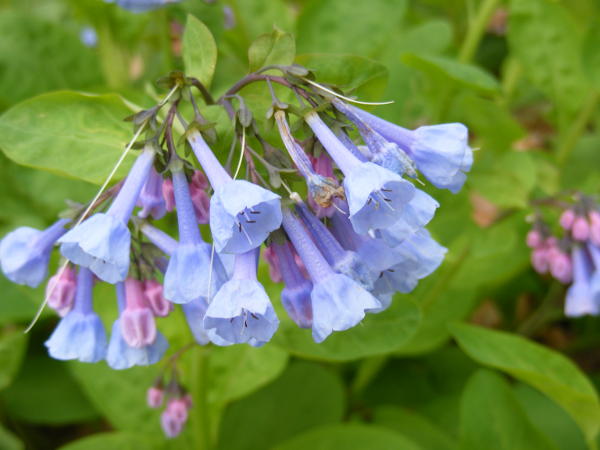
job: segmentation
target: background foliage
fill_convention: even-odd
[[[147,14],[133,14],[98,0],[0,0],[0,175],[0,236],[19,225],[42,226],[49,224],[68,199],[89,200],[130,137],[130,126],[120,119],[156,101],[155,79],[178,67],[201,79],[218,95],[244,74],[265,64],[297,62],[315,70],[319,80],[338,84],[366,101],[394,100],[395,104],[375,109],[384,118],[411,127],[433,122],[462,121],[470,127],[473,146],[480,149],[465,189],[458,195],[435,192],[442,205],[430,229],[450,251],[441,269],[422,283],[414,293],[398,297],[390,310],[317,346],[305,332],[284,321],[273,342],[258,350],[247,346],[194,348],[181,359],[181,372],[197,403],[185,433],[173,442],[163,439],[157,413],[145,406],[145,391],[156,375],[158,367],[113,371],[104,364],[61,363],[48,358],[42,345],[57,319],[49,312],[28,336],[21,332],[42,298],[42,291],[23,288],[0,279],[0,449],[106,449],[306,449],[595,449],[599,443],[600,319],[565,320],[560,312],[565,289],[533,273],[524,241],[531,199],[571,189],[599,194],[600,5],[594,0],[374,0],[350,3],[344,0],[227,0],[208,3],[190,0]],[[181,313],[158,323],[174,351],[191,341]],[[253,109],[266,111],[270,99],[262,89],[251,87],[243,94]],[[97,306],[107,318],[114,313],[113,292],[105,287],[95,292]],[[217,109],[206,112],[216,122],[222,148],[229,147],[230,127]],[[80,43],[79,33],[83,26],[93,26],[100,40],[93,49]],[[234,27],[225,26],[224,5],[233,11]],[[263,278],[275,299],[278,289]]]

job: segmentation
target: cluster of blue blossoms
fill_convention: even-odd
[[[438,188],[459,192],[474,159],[463,124],[432,125],[411,130],[395,125],[335,97],[327,97],[327,108],[305,109],[298,117],[307,127],[309,138],[301,142],[292,135],[288,110],[276,108],[273,115],[284,146],[293,164],[286,173],[306,180],[306,202],[297,192],[276,193],[265,185],[233,177],[214,154],[201,130],[189,128],[184,136],[202,170],[190,169],[191,163],[179,157],[172,145],[166,153],[156,139],[146,139],[126,179],[108,192],[89,217],[61,219],[44,231],[23,227],[6,235],[0,243],[0,264],[5,276],[15,283],[36,287],[46,279],[52,250],[57,244],[66,264],[47,282],[47,301],[63,317],[46,343],[50,356],[59,360],[105,361],[116,370],[158,362],[169,345],[156,327],[155,318],[168,316],[174,305],[181,305],[196,342],[224,346],[241,343],[260,346],[271,340],[279,325],[278,316],[256,273],[261,249],[284,285],[281,295],[282,306],[299,327],[311,329],[314,341],[323,342],[332,332],[346,330],[358,324],[368,314],[386,310],[396,292],[407,293],[439,266],[447,250],[435,241],[425,228],[439,205],[432,197],[414,185],[420,174]],[[92,290],[96,281],[114,284],[119,312],[108,340],[103,324],[93,307]],[[150,222],[163,217],[170,210],[176,210],[179,235],[175,239]],[[208,225],[213,243],[204,242],[200,229]]]

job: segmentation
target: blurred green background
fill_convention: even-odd
[[[189,13],[203,22],[214,36],[219,53],[211,90],[217,96],[248,72],[248,47],[260,35],[277,30],[295,35],[296,62],[315,69],[318,80],[337,84],[367,101],[394,100],[394,105],[376,107],[373,112],[406,127],[461,120],[470,128],[477,159],[462,193],[433,192],[442,206],[430,227],[435,237],[450,250],[444,265],[409,295],[398,296],[391,309],[316,346],[307,333],[284,322],[273,341],[264,347],[194,348],[180,359],[181,374],[196,402],[184,434],[171,442],[162,438],[158,412],[147,408],[144,395],[160,367],[112,371],[104,364],[61,363],[47,357],[43,344],[58,319],[49,311],[29,334],[22,333],[43,297],[43,288],[33,290],[0,281],[0,449],[221,449],[226,450],[361,449],[549,449],[572,450],[597,448],[600,410],[596,389],[600,381],[600,319],[591,317],[566,320],[562,314],[565,288],[537,274],[530,268],[526,217],[532,213],[531,201],[570,189],[599,195],[600,167],[599,93],[600,89],[600,3],[596,0],[375,0],[351,2],[343,0],[233,0],[209,2],[189,0],[139,15],[98,0],[0,0],[0,236],[20,225],[42,227],[52,222],[68,200],[88,201],[118,155],[131,127],[120,120],[132,112],[122,99],[147,107],[156,101],[155,79],[183,66],[180,41]],[[192,340],[179,311],[158,323],[174,351]],[[52,130],[56,122],[88,130],[90,147],[76,153]],[[97,116],[81,106],[81,96],[62,92],[36,98],[48,92],[66,90],[122,95],[107,97]],[[109,323],[114,314],[114,294],[108,286],[96,288],[96,305]],[[79,38],[84,27],[94,28],[98,42],[90,48]],[[16,116],[26,128],[27,140],[9,132]],[[264,91],[248,91],[251,105],[270,101]],[[275,300],[278,287],[270,284],[264,266],[262,279]],[[61,112],[54,118],[44,113],[50,107]],[[547,211],[547,220],[556,222],[557,212]]]

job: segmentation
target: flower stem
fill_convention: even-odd
[[[477,12],[473,21],[469,25],[466,35],[459,52],[458,56],[458,60],[463,63],[467,63],[471,61],[476,51],[491,16],[499,2],[499,0],[484,0]]]
[[[207,400],[208,374],[208,348],[197,347],[195,352],[193,352],[192,363],[191,391],[194,402],[192,419],[190,424],[193,428],[194,442],[194,448],[198,450],[212,450],[210,422]]]
[[[556,154],[557,163],[561,166],[566,162],[578,141],[581,134],[584,130],[591,117],[597,108],[600,101],[600,94],[598,91],[594,91],[589,97],[570,127],[567,131]]]

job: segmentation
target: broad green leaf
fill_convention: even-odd
[[[8,414],[18,419],[32,423],[50,425],[58,425],[83,422],[97,418],[97,413],[67,370],[65,363],[53,360],[45,352],[38,355],[28,355],[24,362],[18,375],[10,387],[3,391],[1,395],[4,407]]]
[[[396,0],[371,0],[367,2],[355,2],[351,4],[344,0],[312,0],[302,10],[298,20],[297,32],[298,40],[298,49],[302,52],[326,52],[351,53],[363,56],[374,56],[388,45],[393,45],[392,37],[404,18],[407,2]]]
[[[344,392],[341,380],[332,372],[313,363],[303,362],[296,362],[289,367],[280,378],[259,391],[229,406],[223,418],[220,431],[219,448],[225,450],[240,450],[267,449],[298,434],[318,426],[337,423],[341,421],[344,409]]]
[[[596,19],[592,23],[589,28],[586,35],[583,46],[582,59],[582,64],[586,75],[595,88],[600,91],[600,20]]]
[[[413,67],[442,80],[450,80],[464,86],[486,93],[496,93],[499,89],[499,85],[496,79],[491,75],[482,69],[474,65],[461,63],[447,57],[412,53],[406,53],[402,55],[402,61],[409,66]]]
[[[357,424],[341,424],[317,428],[301,435],[275,447],[274,450],[341,450],[417,450],[421,449],[416,444],[400,434],[382,427]]]
[[[384,406],[375,409],[373,419],[373,424],[385,427],[398,432],[407,437],[424,449],[449,450],[456,450],[458,445],[454,437],[448,434],[428,419],[409,409],[391,406]]]
[[[209,371],[209,401],[218,404],[225,404],[247,395],[263,386],[280,375],[287,363],[288,357],[287,353],[272,344],[259,348],[239,345],[227,347],[214,347],[210,350]]]
[[[469,177],[469,182],[477,192],[495,204],[501,207],[527,208],[529,196],[536,183],[537,169],[532,157],[526,152],[509,152],[501,157],[487,158],[487,163],[477,167]]]
[[[556,2],[549,0],[511,0],[508,37],[511,52],[520,62],[530,80],[552,100],[556,103],[556,109],[561,116],[566,117],[578,110],[588,90],[582,71],[580,37],[576,25],[570,18],[567,9]]]
[[[514,394],[531,422],[550,439],[559,450],[587,450],[583,434],[575,422],[567,412],[547,397],[538,391],[523,383],[517,383],[514,387]]]
[[[314,71],[317,81],[321,83],[328,83],[339,87],[356,95],[362,100],[374,101],[379,99],[385,88],[388,77],[388,72],[384,65],[376,61],[361,57],[352,55],[330,54],[304,54],[297,57],[298,63]]]
[[[216,65],[217,59],[217,47],[211,32],[202,22],[192,15],[188,14],[183,39],[183,57],[186,75],[197,78],[201,82],[208,88],[212,80]]]
[[[499,369],[531,385],[545,394],[568,411],[581,428],[589,441],[594,440],[600,428],[600,406],[597,393],[590,382],[572,362],[562,355],[524,338],[506,333],[487,329],[471,325],[457,323],[450,326],[451,333],[465,352],[479,363]]]
[[[149,408],[146,403],[146,392],[156,378],[158,369],[154,367],[136,367],[121,371],[113,370],[103,363],[93,364],[70,362],[68,366],[71,372],[98,411],[107,419],[116,430],[132,432],[147,433],[156,435],[160,433],[158,412]]]
[[[52,23],[34,16],[31,10],[20,12],[8,9],[0,11],[0,28],[2,35],[0,42],[0,110],[26,98],[52,89],[84,89],[99,84],[102,79],[98,62],[93,50],[84,46],[78,38],[77,33],[60,23]]]
[[[66,91],[60,91],[41,95],[22,102],[4,113],[0,118],[0,147],[7,157],[19,164],[49,171],[57,174],[98,184],[102,183],[118,159],[132,136],[131,125],[122,120],[132,112],[121,97],[113,94],[103,95],[95,95]],[[117,173],[117,177],[125,175],[129,164],[125,163]]]
[[[236,29],[231,31],[237,31],[242,34],[246,41],[246,47],[260,35],[275,27],[285,31],[293,31],[295,14],[293,6],[284,0],[271,0],[267,2],[263,0],[232,0],[231,5],[233,9],[236,23]]]
[[[75,441],[61,447],[60,450],[137,450],[141,449],[146,450],[157,450],[165,447],[148,436],[143,434],[137,434],[121,432],[108,432],[91,435]]]
[[[282,323],[274,339],[274,343],[283,347],[291,353],[304,357],[325,360],[346,361],[390,352],[398,348],[415,334],[421,319],[419,308],[411,301],[401,296],[396,298],[389,309],[381,313],[369,315],[364,319],[362,323],[347,331],[333,333],[323,342],[317,345],[313,340],[309,330],[304,330],[287,321]]]
[[[251,45],[248,51],[248,55],[250,71],[253,72],[263,67],[270,65],[290,65],[294,62],[295,54],[295,41],[293,35],[282,31],[278,29],[274,29],[271,33],[259,36]]]
[[[8,327],[0,331],[0,390],[6,388],[12,381],[21,365],[27,345],[27,335],[24,334],[22,328],[12,327]]]
[[[23,443],[15,436],[10,432],[1,426],[0,427],[0,448],[4,450],[22,450],[25,448]]]
[[[461,450],[478,450],[484,448],[491,450],[511,450],[515,449],[542,450],[548,450],[557,449],[551,443],[528,419],[507,382],[498,374],[487,370],[481,369],[470,378],[463,395],[461,409]]]

